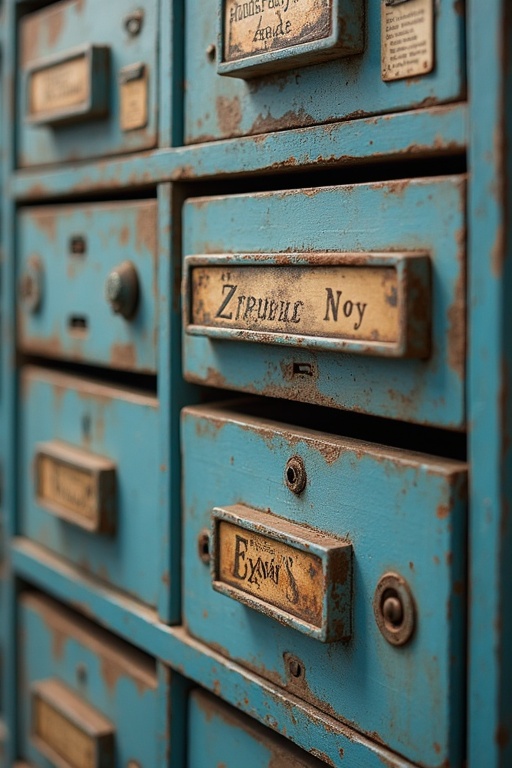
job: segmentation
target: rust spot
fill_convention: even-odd
[[[62,660],[64,656],[64,652],[66,641],[67,643],[68,638],[63,632],[58,629],[54,627],[49,627],[52,631],[52,655],[54,659],[58,660]]]
[[[48,13],[47,20],[47,35],[49,47],[54,48],[58,42],[64,23],[64,14],[62,10],[57,9],[53,9],[52,12]]]
[[[57,229],[57,218],[53,213],[46,211],[39,211],[35,212],[32,212],[31,217],[34,224],[37,228],[44,232],[48,240],[55,241]]]
[[[503,749],[508,745],[510,741],[510,734],[507,726],[500,724],[496,730],[495,739],[496,742],[501,749]]]
[[[242,119],[242,111],[239,98],[235,97],[231,99],[224,96],[218,96],[216,102],[217,121],[223,136],[230,137],[240,134],[240,126]]]
[[[437,507],[436,513],[436,517],[439,519],[443,519],[447,518],[450,514],[450,509],[449,505],[445,505],[441,504]]]
[[[119,241],[121,246],[125,246],[128,244],[130,236],[130,232],[128,226],[123,226],[120,231],[119,237]]]
[[[157,250],[157,203],[153,201],[145,205],[141,205],[138,209],[136,223],[136,246],[138,251],[146,250],[156,258]]]
[[[287,112],[279,118],[274,118],[269,112],[265,115],[261,115],[255,120],[248,133],[253,134],[272,132],[284,130],[298,126],[306,126],[315,124],[315,119],[302,108],[296,112],[292,111]]]
[[[111,692],[115,690],[118,681],[123,675],[123,671],[115,662],[110,659],[102,658],[101,661],[101,675],[107,688]]]
[[[137,364],[137,357],[135,345],[132,343],[121,344],[123,343],[117,343],[112,345],[111,350],[110,359],[113,366],[125,369],[135,368]]]
[[[448,346],[448,363],[461,379],[465,374],[466,340],[466,327],[465,323],[466,313],[466,276],[465,263],[466,233],[465,229],[458,234],[459,251],[458,249],[459,274],[455,287],[453,300],[448,312],[448,332],[447,336]]]

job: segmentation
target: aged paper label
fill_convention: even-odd
[[[191,285],[191,324],[206,327],[314,337],[375,342],[396,343],[399,339],[400,308],[398,304],[396,268],[385,266],[230,266],[200,266],[192,268]]]
[[[73,768],[97,768],[95,740],[91,735],[85,733],[48,702],[36,696],[34,703],[34,727],[35,735]]]
[[[100,499],[98,498],[96,478],[92,472],[64,462],[55,457],[39,453],[37,457],[37,468],[38,476],[37,489],[40,500],[61,508],[79,518],[87,520],[97,522],[100,514]]]
[[[382,79],[388,81],[428,74],[434,68],[434,0],[381,0],[382,4],[382,40],[381,44],[382,54]]]
[[[320,558],[263,535],[246,530],[228,522],[220,521],[218,528],[218,550],[219,554],[218,571],[218,580],[232,587],[280,609],[313,625],[320,627],[322,622],[322,605],[326,586]]]
[[[142,77],[135,79],[120,83],[120,126],[123,131],[128,131],[142,128],[147,125],[148,117],[148,84],[147,75],[143,73]]]
[[[326,38],[332,33],[332,0],[224,0],[224,61],[233,61],[263,53]]]
[[[84,55],[30,73],[29,94],[30,116],[34,117],[56,113],[60,113],[68,109],[72,109],[87,105],[90,94],[89,68],[87,59]]]

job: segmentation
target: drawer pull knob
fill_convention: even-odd
[[[132,262],[128,261],[124,261],[112,270],[107,278],[105,286],[105,296],[114,313],[122,315],[126,319],[131,319],[136,312],[139,298],[139,281],[137,271]]]
[[[413,596],[407,582],[399,575],[395,573],[387,573],[382,576],[376,588],[373,605],[376,622],[384,638],[392,645],[399,646],[406,644],[412,636],[415,628],[415,608]]]
[[[300,456],[293,456],[287,462],[285,470],[285,481],[288,488],[297,495],[300,495],[305,488],[307,481],[307,475],[304,463]]]

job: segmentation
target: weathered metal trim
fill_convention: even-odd
[[[224,508],[218,507],[212,511],[212,546],[211,569],[212,585],[215,590],[324,643],[347,640],[351,637],[352,591],[352,547],[350,543],[269,514],[239,505]],[[255,534],[259,538],[284,545],[288,549],[305,553],[307,560],[315,561],[321,568],[320,580],[323,590],[320,601],[321,609],[318,623],[306,620],[304,611],[302,616],[293,614],[280,606],[223,580],[221,573],[222,544],[219,530],[224,522],[242,531]]]
[[[302,253],[278,254],[195,255],[186,257],[184,264],[183,295],[183,325],[186,333],[190,335],[206,336],[215,339],[227,339],[323,350],[400,358],[427,358],[430,352],[431,309],[430,264],[428,255],[424,253],[324,253],[306,254]],[[330,266],[392,268],[396,271],[398,318],[398,334],[395,342],[337,338],[223,327],[199,325],[194,324],[192,316],[192,272],[194,268],[212,266],[226,268],[240,266],[276,266],[283,269],[304,266]]]

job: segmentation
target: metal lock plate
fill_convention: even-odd
[[[190,382],[357,411],[401,420],[460,429],[465,423],[465,185],[464,177],[430,179],[191,199],[184,205],[184,375]]]
[[[465,662],[463,635],[465,628],[465,543],[467,466],[461,462],[400,450],[272,421],[260,414],[269,412],[270,402],[252,404],[208,405],[185,409],[182,418],[183,474],[183,622],[192,636],[309,704],[369,735],[378,733],[380,741],[413,763],[435,766],[445,761],[457,765],[462,761],[464,740],[457,730],[462,714]],[[301,457],[308,480],[299,494],[287,481],[286,468],[293,457]],[[212,530],[210,567],[197,543],[207,528]],[[353,546],[352,592],[347,578],[348,542]],[[411,699],[421,701],[422,718],[410,718]],[[391,629],[386,635],[378,621],[380,611]],[[399,598],[402,615],[390,599]],[[295,408],[295,418],[308,409]],[[284,406],[276,404],[274,411],[281,414]],[[351,632],[346,622],[350,608]],[[343,630],[335,625],[341,615]]]

